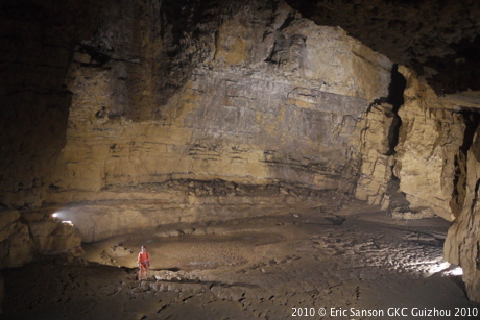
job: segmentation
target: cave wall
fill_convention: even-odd
[[[73,94],[67,133],[67,144],[58,158],[46,200],[46,204],[65,208],[64,215],[80,229],[84,240],[93,241],[125,231],[179,221],[188,222],[241,217],[263,213],[276,214],[292,205],[309,207],[340,204],[341,197],[332,201],[331,192],[353,194],[360,159],[358,145],[351,137],[368,103],[387,95],[391,64],[387,58],[367,48],[339,28],[318,26],[302,18],[283,1],[230,2],[200,9],[191,3],[182,8],[190,22],[180,35],[175,33],[178,21],[169,21],[170,4],[151,1],[147,7],[130,4],[112,6],[94,36],[76,48],[70,74],[69,88]]]
[[[71,62],[74,45],[82,39],[91,37],[96,27],[101,9],[97,1],[84,1],[66,0],[59,6],[57,1],[21,0],[23,1],[0,1],[0,103],[0,269],[7,267],[18,267],[30,262],[38,253],[70,252],[78,255],[81,251],[79,234],[72,226],[64,224],[36,211],[44,201],[56,160],[66,143],[66,132],[72,95],[67,89],[65,80]]]
[[[479,131],[476,129],[474,141],[466,156],[466,165],[465,198],[461,212],[449,230],[447,240],[444,247],[444,256],[446,260],[453,264],[461,266],[463,273],[462,277],[468,297],[474,301],[480,301],[480,272],[479,268],[480,264],[480,211],[478,203],[480,179],[480,150]]]
[[[368,107],[357,126],[357,132],[353,135],[354,139],[358,139],[360,148],[361,160],[361,165],[359,169],[359,177],[355,191],[355,196],[357,199],[367,201],[368,203],[377,205],[382,204],[382,210],[385,202],[388,197],[388,185],[392,178],[393,155],[389,151],[389,133],[393,124],[394,114],[392,105],[385,102],[380,103],[376,103]]]
[[[399,71],[403,74],[406,80],[405,99],[398,112],[402,125],[398,128],[399,138],[392,154],[388,152],[388,133],[392,124],[392,105],[384,103],[375,104],[368,108],[359,125],[362,153],[362,164],[355,197],[373,204],[382,204],[382,210],[390,212],[393,218],[412,219],[439,216],[454,223],[449,230],[444,247],[445,260],[453,264],[461,266],[463,271],[463,279],[468,297],[472,300],[479,301],[480,255],[479,211],[477,201],[479,194],[479,121],[478,109],[472,107],[472,94],[438,97],[426,79],[405,67],[400,67]]]
[[[379,0],[356,1],[346,0],[316,0],[286,0],[289,4],[307,18],[319,25],[338,25],[370,48],[387,56],[396,64],[407,66],[425,78],[437,95],[452,94],[468,90],[480,90],[480,85],[477,80],[480,72],[480,39],[478,35],[480,31],[480,2],[469,0],[446,1],[441,0],[406,1],[394,0],[389,1]]]
[[[460,213],[465,195],[464,181],[466,172],[465,165],[465,153],[471,143],[468,132],[473,123],[466,121],[465,109],[451,99],[437,96],[425,78],[408,68],[400,66],[399,70],[406,80],[406,87],[403,93],[404,100],[396,113],[393,106],[387,103],[379,103],[368,108],[359,125],[362,157],[362,164],[355,197],[373,204],[382,204],[382,209],[392,211],[403,204],[409,212],[436,215],[453,222]],[[392,130],[397,130],[398,139],[392,145]],[[404,197],[404,201],[395,203],[391,198],[400,196]],[[395,113],[400,118],[395,126]],[[391,184],[395,180],[399,185]]]
[[[73,47],[76,42],[85,37],[89,37],[95,29],[97,17],[95,13],[99,6],[93,1],[87,1],[82,4],[72,0],[64,2],[64,6],[57,6],[55,1],[4,1],[0,2],[0,38],[1,90],[0,145],[1,150],[0,165],[2,169],[0,176],[0,205],[8,207],[16,206],[25,208],[39,206],[48,185],[47,181],[54,165],[56,158],[66,143],[66,130],[72,96],[65,86],[65,80],[71,60]]]
[[[0,1],[1,86],[0,175],[0,267],[18,266],[30,261],[36,253],[69,251],[78,255],[80,240],[94,241],[124,232],[168,223],[204,221],[307,210],[333,210],[351,195],[394,212],[399,203],[394,197],[401,196],[411,216],[437,215],[455,222],[448,235],[445,251],[446,259],[462,266],[468,295],[478,302],[478,258],[477,161],[478,95],[450,95],[458,91],[477,90],[479,10],[473,1],[450,2],[430,0],[418,4],[378,1],[231,1],[227,3],[219,1],[65,1],[61,7],[54,1]],[[392,65],[389,59],[367,47],[380,51],[397,63],[408,65],[399,69],[407,81],[402,103],[394,104],[389,87]],[[62,220],[72,220],[79,231],[50,217],[56,211]]]
[[[437,215],[452,221],[458,213],[456,208],[453,204],[457,187],[455,183],[455,175],[458,164],[456,162],[464,137],[465,127],[462,117],[458,112],[458,108],[448,101],[440,99],[424,79],[418,77],[413,71],[406,68],[400,68],[400,72],[404,75],[407,81],[407,87],[404,93],[405,102],[398,112],[402,122],[399,135],[399,142],[396,148],[395,161],[393,173],[400,181],[400,191],[405,194],[412,210],[420,211],[427,206]]]

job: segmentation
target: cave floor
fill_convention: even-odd
[[[480,305],[467,300],[463,291],[458,269],[442,261],[442,248],[450,223],[439,218],[416,220],[393,220],[376,208],[360,202],[354,202],[335,213],[298,213],[294,215],[245,219],[206,225],[178,225],[141,233],[125,235],[99,242],[84,245],[85,255],[69,263],[60,258],[40,261],[21,268],[3,270],[5,289],[2,319],[276,319],[296,318],[319,319],[464,319],[475,319]],[[146,245],[152,259],[150,276],[147,280],[137,281],[136,257],[142,244]]]

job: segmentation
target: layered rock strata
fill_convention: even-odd
[[[469,0],[447,1],[432,0],[416,1],[388,1],[376,0],[362,1],[340,0],[333,1],[323,0],[288,0],[288,3],[298,10],[305,17],[320,25],[338,25],[370,48],[388,56],[394,63],[407,66],[426,78],[428,82],[438,95],[454,94],[460,91],[479,90],[480,86],[478,81],[480,42],[478,35],[480,28],[480,3]]]
[[[0,45],[2,49],[0,53],[0,110],[1,114],[0,121],[0,207],[17,208],[21,209],[37,207],[41,205],[55,161],[66,142],[66,131],[72,95],[65,86],[65,81],[71,61],[74,45],[86,37],[90,37],[96,26],[100,10],[97,1],[87,0],[82,2],[67,0],[60,7],[56,1],[42,0],[23,0],[21,1],[1,1],[0,6]]]
[[[444,251],[446,260],[462,267],[464,280],[468,297],[475,301],[480,301],[479,286],[480,276],[479,269],[480,261],[477,199],[478,195],[478,169],[480,144],[478,138],[480,118],[470,98],[474,93],[439,98],[433,91],[424,78],[419,77],[411,70],[400,66],[399,71],[406,77],[407,85],[404,94],[405,102],[400,108],[398,114],[401,119],[399,130],[399,140],[392,155],[387,156],[386,149],[387,127],[391,118],[389,106],[373,106],[366,114],[362,126],[362,145],[366,151],[362,153],[363,164],[356,194],[358,198],[374,203],[382,202],[384,209],[392,210],[392,218],[415,219],[437,215],[454,222],[448,233]],[[404,195],[408,205],[399,207],[392,206],[394,190],[389,187],[398,183],[398,191]]]
[[[358,129],[360,132],[360,150],[362,157],[360,172],[360,176],[358,180],[355,195],[357,199],[364,200],[371,204],[380,204],[384,202],[387,195],[388,184],[392,177],[393,155],[389,154],[389,142],[388,138],[394,117],[391,104],[386,103],[372,105],[367,109],[362,121],[359,124]]]
[[[458,212],[453,203],[457,186],[455,185],[456,163],[460,148],[463,143],[465,127],[462,117],[458,112],[460,108],[439,98],[425,81],[417,77],[414,72],[406,68],[400,68],[400,72],[404,75],[407,81],[407,87],[404,94],[405,102],[398,112],[402,122],[399,134],[399,143],[396,148],[395,163],[393,170],[394,175],[400,179],[400,191],[405,193],[411,208],[421,211],[427,207],[432,209],[437,215],[449,220],[453,220]]]
[[[320,207],[332,201],[331,192],[353,194],[359,162],[358,142],[352,143],[351,136],[365,108],[376,99],[387,95],[391,64],[387,58],[370,50],[338,28],[318,26],[300,17],[284,2],[273,2],[266,6],[261,2],[251,1],[246,4],[222,4],[214,11],[191,12],[199,22],[188,26],[180,36],[174,32],[176,25],[167,19],[154,19],[155,14],[164,15],[166,9],[121,7],[111,14],[93,38],[76,49],[71,74],[70,89],[73,93],[67,133],[67,144],[58,159],[46,202],[60,207],[81,231],[84,241],[95,241],[127,230],[180,221],[188,222],[235,218],[261,214],[275,214],[290,206]],[[213,190],[217,184],[226,186],[220,194]],[[219,19],[205,18],[205,14],[215,14]],[[199,183],[207,188],[190,187]],[[254,189],[252,194],[241,189]],[[144,21],[139,26],[133,21]]]
[[[423,217],[435,214],[454,222],[445,247],[447,260],[461,265],[470,298],[478,300],[478,230],[475,133],[479,125],[477,92],[438,97],[457,90],[478,89],[478,23],[476,5],[466,0],[453,3],[432,0],[418,5],[349,1],[288,1],[318,24],[341,24],[350,32],[398,62],[415,68],[399,68],[408,82],[401,107],[384,103],[390,78],[391,61],[364,46],[337,27],[318,26],[281,1],[158,1],[126,2],[66,1],[61,7],[54,1],[27,0],[0,3],[1,85],[0,150],[0,204],[3,208],[0,221],[0,258],[2,267],[18,266],[31,260],[35,252],[78,251],[79,237],[68,224],[58,224],[49,217],[54,212],[76,224],[84,241],[95,241],[123,232],[181,221],[191,222],[334,208],[351,195],[392,210],[395,217]],[[397,209],[389,189],[405,196],[409,212]],[[425,24],[423,13],[433,8],[440,18]],[[471,13],[466,19],[458,19],[467,7]],[[392,138],[392,128],[398,131],[398,142]]]
[[[408,68],[400,67],[399,71],[404,75],[407,81],[403,104],[399,108],[398,115],[401,120],[401,125],[398,129],[399,137],[393,153],[389,154],[389,132],[392,125],[392,107],[385,103],[374,105],[367,109],[359,126],[361,141],[362,165],[355,195],[359,199],[375,204],[382,204],[382,209],[391,211],[393,219],[417,219],[437,215],[454,222],[448,234],[444,251],[446,260],[462,267],[468,297],[475,301],[480,301],[479,284],[480,246],[478,210],[477,205],[479,179],[480,145],[478,137],[480,120],[473,99],[475,92],[439,98],[425,80]],[[401,193],[404,199],[397,200]]]

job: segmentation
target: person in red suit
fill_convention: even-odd
[[[139,276],[139,280],[146,279],[148,276],[148,271],[150,264],[150,255],[145,246],[142,245],[141,250],[141,251],[138,256],[138,265],[140,269]],[[141,276],[144,275],[144,277]]]

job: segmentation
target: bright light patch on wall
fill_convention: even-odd
[[[430,275],[440,272],[441,272],[442,275],[449,276],[454,276],[463,275],[463,271],[461,267],[453,265],[447,262],[444,262],[437,265],[430,269]]]
[[[73,226],[73,225],[72,221],[68,220],[64,220],[66,221],[62,221],[62,223],[67,224]]]
[[[57,218],[63,220],[67,219],[68,217],[68,211],[56,211],[58,212],[54,212],[51,216],[54,218]]]
[[[463,275],[463,271],[461,267],[457,267],[450,272],[449,273],[449,274],[457,276],[462,275]]]
[[[444,271],[448,269],[451,265],[451,264],[447,262],[445,262],[438,264],[434,264],[434,267],[430,269],[430,274],[434,274],[435,273]]]

